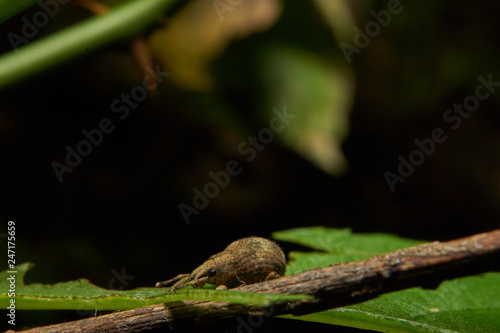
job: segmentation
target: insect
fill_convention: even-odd
[[[166,281],[157,283],[156,287],[171,286],[171,290],[177,290],[187,286],[198,287],[202,287],[207,283],[218,285],[217,290],[222,290],[236,287],[240,285],[249,284],[275,279],[283,276],[286,268],[286,260],[283,252],[277,244],[270,240],[259,237],[248,237],[237,240],[232,243],[223,251],[212,256],[190,274],[180,274],[173,278]]]

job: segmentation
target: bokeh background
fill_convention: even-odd
[[[356,232],[386,232],[417,239],[444,240],[498,228],[500,193],[500,86],[455,131],[442,119],[445,112],[475,92],[480,76],[500,82],[500,27],[499,23],[500,1],[400,1],[399,12],[357,52],[346,58],[339,45],[355,45],[355,26],[364,31],[367,23],[374,20],[371,11],[387,10],[388,1],[306,0],[291,1],[265,0],[242,1],[221,14],[209,0],[179,1],[166,15],[143,33],[105,47],[0,91],[0,216],[3,228],[0,240],[4,248],[8,220],[17,222],[16,261],[36,263],[26,282],[52,283],[85,277],[100,287],[127,289],[146,286],[192,269],[237,238],[252,235],[270,237],[273,231],[306,226],[350,227]],[[51,165],[54,160],[64,164],[67,144],[74,148],[84,137],[81,131],[95,129],[103,118],[111,118],[116,128],[59,183]],[[417,148],[413,140],[429,139],[434,128],[442,128],[448,137],[393,193],[384,178],[384,171],[397,172],[399,154],[406,158]],[[238,162],[243,170],[187,224],[177,207],[182,203],[193,206],[194,187],[201,190],[211,180],[209,173],[224,170],[231,159]],[[121,121],[110,104],[142,83],[147,65],[171,73]],[[296,117],[249,161],[237,148],[269,125],[275,110],[285,110]],[[98,13],[89,10],[89,2],[80,1],[61,6],[59,12],[32,40],[39,39]],[[25,325],[40,325],[92,315],[70,312],[18,313],[18,321]],[[31,17],[41,8],[36,5],[0,25],[0,37],[21,30],[23,17]],[[284,320],[270,319],[256,331],[265,332],[285,327]],[[1,53],[13,49],[7,38],[0,38]],[[303,324],[303,329],[327,330],[325,325]],[[123,283],[117,282],[116,271],[131,276]],[[105,6],[117,6],[121,1],[101,1]],[[289,244],[280,244],[287,252],[297,248]],[[235,331],[234,323],[228,323],[228,331]]]

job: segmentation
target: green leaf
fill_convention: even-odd
[[[34,266],[32,263],[25,263],[15,267],[16,274],[9,273],[9,269],[0,272],[0,290],[5,292],[0,294],[0,308],[6,308],[12,298],[9,294],[10,282],[8,278],[15,275],[15,301],[16,309],[20,310],[35,309],[54,310],[59,309],[74,310],[125,310],[160,303],[188,300],[199,300],[216,301],[264,306],[274,302],[287,301],[293,301],[310,298],[308,295],[273,295],[269,294],[205,289],[193,289],[187,288],[176,291],[168,291],[164,288],[140,288],[124,291],[103,289],[92,284],[87,279],[80,279],[75,281],[63,282],[52,285],[36,284],[24,285],[24,277],[28,270]]]
[[[273,233],[273,237],[278,240],[292,242],[322,251],[312,252],[291,252],[289,255],[290,261],[287,267],[287,275],[295,274],[310,269],[323,267],[340,262],[359,261],[373,256],[379,254],[394,251],[403,248],[415,246],[425,242],[402,238],[392,235],[379,233],[367,234],[352,234],[350,229],[332,229],[321,227],[311,227],[287,230]]]
[[[19,80],[61,63],[77,56],[83,56],[88,52],[93,51],[97,48],[109,43],[131,35],[138,32],[156,19],[160,17],[165,10],[174,4],[176,0],[136,0],[127,2],[104,15],[93,17],[46,37],[28,44],[4,55],[0,56],[0,88]]]
[[[33,5],[40,0],[14,0],[16,1],[8,0],[0,0],[0,23],[6,20],[27,8]]]
[[[264,89],[269,92],[266,105],[262,109],[265,113],[262,118],[267,121],[274,116],[274,107],[283,113],[282,108],[286,108],[286,112],[295,118],[285,121],[286,128],[275,133],[281,142],[320,169],[333,175],[341,175],[346,169],[347,163],[342,152],[341,144],[343,139],[347,136],[349,128],[349,115],[354,96],[354,80],[351,70],[344,61],[327,61],[312,53],[305,52],[291,47],[272,46],[266,54],[262,68]]]
[[[288,255],[291,259],[287,267],[287,275],[295,274],[310,269],[324,267],[336,263],[362,260],[378,254],[394,251],[403,248],[418,245],[424,243],[421,241],[401,238],[393,235],[377,233],[369,234],[352,234],[350,229],[331,229],[323,227],[308,227],[281,231],[273,233],[273,237],[278,240],[292,242],[313,248],[322,252],[292,252]]]
[[[500,273],[489,273],[444,282],[435,290],[426,290],[415,288],[383,295],[375,299],[355,305],[298,317],[288,316],[282,317],[302,320],[340,325],[385,332],[497,332],[500,325]],[[322,252],[291,252],[287,274],[293,274],[306,270],[341,262],[362,260],[378,254],[389,252],[401,248],[418,245],[421,241],[406,239],[387,234],[351,234],[350,229],[333,229],[321,227],[313,227],[274,232],[273,237],[279,240],[293,242],[313,248]]]

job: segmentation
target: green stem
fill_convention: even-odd
[[[96,16],[37,41],[30,43],[23,47],[0,56],[0,89],[17,81],[61,63],[79,55],[82,55],[106,44],[133,34],[162,15],[167,8],[173,4],[176,0],[134,0],[113,9],[107,15]]]

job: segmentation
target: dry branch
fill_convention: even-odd
[[[299,315],[357,303],[374,298],[381,294],[412,287],[436,288],[443,280],[490,271],[498,270],[500,261],[500,230],[493,231],[447,242],[436,242],[399,250],[358,262],[343,263],[312,270],[266,282],[239,287],[234,290],[280,294],[308,294],[316,297],[311,300],[275,304],[266,308],[207,301],[185,301],[166,304],[160,304],[64,323],[31,329],[23,332],[139,332],[163,327],[177,330],[201,328],[223,318],[245,315],[257,315],[264,316],[288,314]]]

